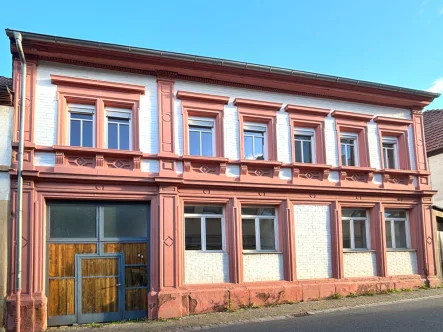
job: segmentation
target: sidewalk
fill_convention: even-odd
[[[367,306],[372,306],[390,304],[394,302],[407,302],[427,298],[432,302],[432,298],[443,297],[443,288],[436,289],[424,289],[413,291],[404,291],[400,293],[378,294],[370,296],[347,297],[345,298],[306,302],[268,307],[254,308],[244,309],[233,312],[222,312],[183,317],[183,318],[158,321],[148,321],[104,324],[93,324],[85,326],[61,327],[48,329],[48,331],[57,332],[121,331],[133,332],[144,331],[172,331],[195,330],[205,329],[210,327],[223,326],[241,323],[283,319],[322,313],[339,310],[350,310]]]

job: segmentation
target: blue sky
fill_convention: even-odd
[[[2,27],[48,34],[208,56],[283,67],[432,91],[443,93],[443,0],[333,0],[306,1],[302,0],[283,1],[236,0],[138,1],[84,0],[68,1],[40,1],[22,0],[20,7],[17,1],[7,1],[1,5],[0,23]],[[0,75],[11,76],[11,59],[7,37],[3,32],[0,36]],[[443,108],[443,96],[431,103],[430,108]],[[19,7],[23,9],[19,14]]]

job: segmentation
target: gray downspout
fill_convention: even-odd
[[[16,230],[15,253],[16,254],[15,261],[16,278],[15,282],[16,298],[16,331],[20,332],[21,319],[20,315],[21,299],[21,293],[22,261],[22,217],[23,213],[22,209],[23,203],[23,180],[22,175],[23,167],[24,145],[24,134],[25,114],[26,92],[26,61],[22,45],[22,35],[18,32],[14,32],[14,36],[21,63],[21,74],[20,111],[19,134],[18,162],[17,179],[17,192],[16,215],[15,222],[16,220]]]

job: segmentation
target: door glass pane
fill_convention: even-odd
[[[70,131],[70,145],[73,146],[80,146],[81,144],[81,121],[71,119],[70,124],[71,122]]]
[[[395,222],[394,220],[394,226],[395,236],[396,248],[407,248],[406,233],[405,221],[400,221],[396,220]]]
[[[200,154],[200,132],[198,131],[190,131],[189,134],[189,147],[190,155],[194,155],[199,156]]]
[[[68,202],[54,202],[49,204],[50,234],[50,238],[94,238],[97,236],[96,231],[96,206],[92,204]]]
[[[264,160],[264,138],[262,137],[254,137],[254,149],[255,147],[254,155],[254,159],[257,160]]]
[[[295,157],[296,162],[303,162],[302,149],[302,142],[297,140],[295,142]]]
[[[343,220],[342,223],[343,242],[343,248],[350,249],[351,247],[350,228],[350,221],[348,220]]]
[[[311,142],[309,141],[304,141],[303,144],[303,159],[304,163],[312,163],[311,148]]]
[[[120,150],[129,150],[130,133],[129,126],[129,125],[124,124],[120,124]]]
[[[148,284],[148,276],[147,267],[145,266],[128,266],[126,267],[125,268],[125,283],[126,287],[146,287]]]
[[[108,148],[111,149],[118,149],[118,124],[114,123],[108,123]]]
[[[202,155],[205,156],[213,156],[213,149],[212,133],[210,132],[202,132]]]
[[[93,122],[91,121],[83,121],[82,144],[83,147],[93,147]]]
[[[260,219],[260,238],[261,250],[275,250],[275,239],[274,224],[274,220],[272,219]]]
[[[255,224],[255,219],[242,219],[242,229],[243,249],[246,250],[256,250],[256,245]]]
[[[206,250],[222,250],[222,227],[221,218],[206,218]]]
[[[115,238],[144,237],[148,237],[149,211],[149,206],[145,203],[141,204],[131,203],[117,203],[115,204],[104,205],[104,236]]]
[[[185,218],[185,249],[188,250],[202,250],[201,241],[201,219],[199,218]]]
[[[249,136],[245,136],[244,139],[244,151],[245,159],[254,159],[253,150],[253,138]]]
[[[392,248],[392,241],[391,226],[391,222],[389,221],[385,221],[386,237],[386,247],[388,248]]]
[[[367,248],[366,239],[366,228],[365,226],[366,222],[364,221],[358,221],[354,220],[354,238],[355,248],[358,249],[363,248]]]

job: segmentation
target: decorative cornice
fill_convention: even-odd
[[[178,91],[176,95],[177,99],[186,100],[196,101],[210,103],[224,104],[228,104],[229,100],[229,97],[225,96],[212,95],[206,94],[188,92],[182,91]]]
[[[281,109],[282,105],[282,103],[269,102],[253,100],[246,99],[236,98],[233,103],[236,106],[252,108],[257,108],[277,111]]]
[[[51,83],[57,85],[80,86],[91,88],[124,92],[143,94],[145,93],[145,86],[121,83],[88,79],[74,77],[55,75],[51,75]]]
[[[392,125],[409,125],[413,123],[413,121],[412,120],[402,119],[387,117],[380,116],[376,116],[374,119],[374,122],[381,124]]]
[[[373,115],[364,114],[360,113],[349,112],[341,111],[334,110],[331,114],[331,116],[336,118],[349,120],[362,121],[368,122],[369,121],[373,118]]]
[[[293,105],[289,104],[283,109],[287,112],[292,113],[298,113],[307,115],[326,116],[330,113],[329,109],[310,107],[303,106],[297,105]]]

